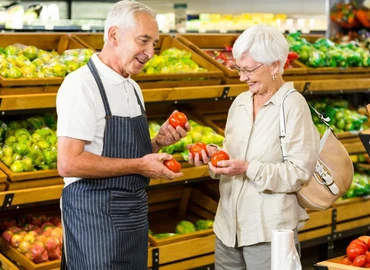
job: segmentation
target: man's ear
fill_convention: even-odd
[[[117,26],[111,26],[108,31],[108,39],[111,44],[115,46],[117,46],[117,45],[119,41],[120,36],[119,35],[119,30]]]

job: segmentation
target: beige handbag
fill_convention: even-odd
[[[321,114],[311,107],[323,122],[327,125],[327,129],[320,141],[320,149],[314,173],[312,179],[306,184],[302,188],[297,194],[299,204],[303,207],[314,210],[324,210],[328,208],[340,197],[348,190],[352,182],[354,171],[353,164],[346,149],[336,136],[327,122],[331,119],[325,118]],[[287,160],[285,145],[283,142],[286,132],[285,128],[284,103],[286,96],[295,91],[294,89],[289,91],[284,97],[280,109],[280,123],[281,141],[283,156],[283,161]]]

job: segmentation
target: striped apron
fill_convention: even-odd
[[[82,179],[71,184],[64,188],[62,194],[62,213],[65,242],[61,269],[76,270],[102,269],[106,270],[111,269],[147,269],[148,235],[148,222],[147,218],[148,206],[145,188],[149,183],[149,179],[140,175],[133,174],[107,178]],[[89,60],[88,65],[98,85],[106,112],[106,123],[102,156],[117,158],[140,158],[147,154],[152,153],[152,149],[147,120],[143,106],[135,89],[137,101],[141,109],[141,115],[133,118],[112,115],[104,88],[93,61]]]

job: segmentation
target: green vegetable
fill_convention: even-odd
[[[175,232],[179,234],[183,234],[195,232],[196,230],[195,226],[192,222],[184,220],[178,223],[175,229]]]
[[[213,228],[213,225],[214,221],[210,220],[206,220],[200,219],[195,222],[196,231],[197,230],[205,230],[211,228]]]
[[[163,239],[177,235],[173,233],[161,233],[159,234],[154,234],[153,237],[157,239]]]

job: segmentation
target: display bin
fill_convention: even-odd
[[[227,112],[226,108],[222,108],[224,109],[219,111],[213,109],[208,111],[200,112],[201,108],[197,108],[197,112],[196,115],[205,125],[209,126],[215,130],[218,134],[224,135],[224,131],[226,123],[227,117]],[[348,152],[349,154],[353,154],[362,153],[366,152],[364,147],[358,135],[362,131],[345,131],[347,132],[336,133],[336,135]]]
[[[1,248],[0,253],[4,254],[5,256],[18,263],[19,264],[21,269],[34,270],[48,270],[59,269],[60,267],[61,260],[49,261],[42,263],[36,264],[30,260],[16,249],[11,246],[9,245],[11,244],[5,244],[7,245],[2,245]],[[17,269],[19,268],[14,268]]]
[[[59,176],[57,169],[44,170],[40,170],[31,172],[22,172],[16,173],[10,170],[4,163],[0,162],[0,169],[6,174],[9,181],[12,182],[29,180],[34,179],[39,179],[53,177]]]
[[[73,39],[69,34],[61,33],[2,33],[0,36],[0,47],[5,47],[12,44],[32,45],[44,50],[48,51],[52,51],[54,50],[60,54],[66,50],[73,49],[79,49],[84,48],[82,44]],[[14,79],[10,78],[5,78],[0,75],[0,85],[4,87],[13,86],[24,86],[47,85],[60,85],[64,78],[60,77],[31,78],[18,78]]]
[[[19,268],[9,260],[3,255],[0,252],[0,268],[4,269],[5,270],[19,270]]]
[[[206,219],[213,220],[217,209],[217,202],[207,196],[198,189],[182,185],[180,186],[176,186],[150,190],[148,192],[149,214],[148,213],[149,223],[149,227],[153,234],[166,233],[175,233],[175,228],[178,223],[183,220],[187,220],[194,223],[199,219]],[[205,236],[213,234],[213,228],[209,228],[209,229],[197,231],[192,233],[182,234],[162,239],[157,239],[151,235],[149,235],[149,241],[151,246],[160,246]]]
[[[310,80],[331,79],[358,78],[370,78],[370,67],[345,67],[347,68],[339,67],[316,67],[318,68],[309,67],[303,64],[307,69],[307,79]],[[320,38],[323,38],[323,36],[317,35],[312,35],[310,36],[301,36],[306,38],[310,43],[313,43]]]
[[[63,179],[64,178],[57,176],[59,177],[50,177],[46,178],[29,180],[23,181],[7,182],[6,189],[7,191],[16,190],[26,189],[30,188],[43,187],[56,185],[60,185],[64,184]]]
[[[341,232],[347,231],[358,228],[368,226],[370,223],[370,197],[356,197],[358,198],[344,199],[346,200],[337,201],[333,206],[337,210],[336,219],[336,232],[340,233]]]
[[[4,191],[6,188],[6,183],[7,175],[0,170],[0,191]]]
[[[340,264],[340,263],[344,258],[346,256],[340,256],[342,257],[338,257],[334,258],[324,261],[317,263],[318,266],[326,266],[328,270],[355,270],[364,269],[363,267],[359,267],[347,265]],[[319,269],[319,268],[315,268],[315,269]],[[320,269],[324,269],[322,268],[320,268]]]
[[[217,85],[221,83],[223,75],[222,71],[208,61],[202,56],[195,51],[169,35],[161,34],[159,42],[155,48],[155,54],[160,54],[165,50],[173,47],[191,52],[191,59],[200,66],[208,70],[208,72],[171,73],[163,74],[165,73],[157,74],[143,74],[130,76],[140,85],[142,89],[175,87],[188,86]],[[103,34],[77,34],[72,35],[75,40],[84,45],[97,51],[101,50],[103,46]]]
[[[299,241],[301,242],[311,240],[313,239],[331,235],[332,231],[332,208],[330,208],[324,211],[317,211],[309,210],[307,211],[310,217],[303,227],[299,232]]]
[[[211,63],[221,70],[224,74],[223,83],[228,84],[234,84],[240,83],[240,76],[236,70],[232,70],[228,68],[221,63],[214,59],[204,51],[207,50],[224,50],[226,46],[232,46],[239,35],[237,34],[209,34],[205,35],[201,34],[177,34],[176,38],[190,48],[206,59]],[[303,80],[305,79],[305,75],[307,72],[307,67],[298,61],[296,60],[291,63],[293,68],[289,68],[284,71],[284,78],[288,79]]]

